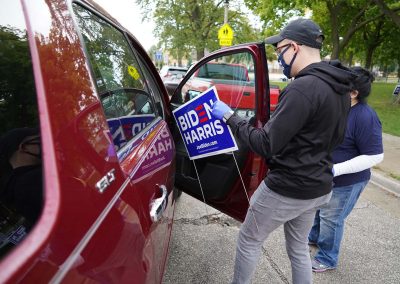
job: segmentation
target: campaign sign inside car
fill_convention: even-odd
[[[173,111],[173,114],[178,126],[188,153],[191,160],[228,152],[231,152],[238,149],[236,142],[228,126],[220,120],[215,118],[211,115],[211,111],[213,103],[220,99],[214,86]]]
[[[148,115],[135,115],[113,118],[107,120],[114,143],[117,149],[116,150],[120,149],[130,140],[138,133],[148,125],[156,117],[152,114]]]

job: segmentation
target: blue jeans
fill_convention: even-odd
[[[334,187],[332,191],[332,197],[328,204],[321,207],[316,213],[313,226],[309,235],[309,242],[317,244],[319,250],[315,257],[316,260],[325,265],[332,267],[337,267],[338,260],[341,241],[343,236],[344,228],[344,222],[354,207],[358,199],[368,182],[368,180],[351,185],[340,187]]]

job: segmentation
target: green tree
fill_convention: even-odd
[[[400,30],[393,23],[387,32],[388,36],[385,37],[384,43],[379,46],[376,50],[375,54],[374,59],[377,65],[380,65],[385,77],[389,73],[397,71],[397,77],[400,78],[400,49],[398,48],[400,45]]]
[[[392,7],[393,5],[393,9],[392,9],[386,4],[384,0],[373,0],[373,1],[386,16],[389,17],[400,29],[400,16],[398,12],[400,9],[400,2],[396,2],[391,5]]]
[[[368,24],[381,18],[383,14],[371,0],[354,0],[350,1],[338,0],[325,0],[321,1],[313,0],[298,0],[294,1],[284,0],[245,0],[245,2],[251,10],[258,14],[265,24],[265,28],[270,28],[272,33],[283,27],[292,16],[303,16],[308,12],[312,12],[312,18],[319,23],[326,36],[324,47],[324,52],[330,52],[331,59],[336,59],[341,57],[341,53],[345,50],[351,41],[355,34]],[[388,0],[394,2],[394,0]]]
[[[2,26],[0,26],[0,109],[0,134],[14,127],[38,126],[36,98],[32,66],[26,32],[18,29]]]
[[[154,45],[152,45],[147,51],[147,52],[149,56],[153,61],[158,69],[161,69],[163,62],[161,61],[157,61],[156,58],[156,53],[160,50],[160,46]]]
[[[203,57],[205,49],[212,51],[219,48],[218,41],[218,29],[222,26],[224,19],[224,1],[202,0],[160,0],[156,1],[144,0],[137,0],[137,3],[143,8],[147,8],[144,18],[148,18],[153,16],[156,24],[155,34],[159,37],[164,47],[175,57],[179,60],[184,56],[188,57],[192,50],[195,50],[197,60]],[[233,44],[256,40],[260,37],[258,33],[251,27],[247,18],[244,14],[238,11],[230,10],[228,14],[228,21],[234,31]]]
[[[398,57],[400,57],[400,53],[395,43],[391,38],[400,36],[399,30],[395,24],[390,21],[386,21],[384,17],[382,17],[378,20],[370,23],[363,28],[353,39],[347,50],[347,51],[351,50],[354,51],[355,58],[365,66],[366,68],[371,70],[373,66],[380,62],[378,60],[382,53],[387,54],[388,52],[394,61]],[[352,61],[346,61],[350,63]]]

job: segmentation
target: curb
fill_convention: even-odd
[[[375,185],[392,194],[400,198],[400,181],[387,177],[384,175],[377,172],[378,171],[371,170],[371,177],[370,182]]]

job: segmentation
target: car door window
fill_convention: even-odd
[[[160,88],[160,85],[158,85],[154,76],[154,73],[151,72],[150,67],[144,58],[144,56],[141,56],[139,52],[137,52],[137,55],[138,61],[140,65],[145,78],[146,78],[146,82],[150,92],[154,100],[156,108],[157,111],[160,116],[164,117],[164,101],[162,98],[162,92]],[[146,111],[150,106],[151,105],[145,105],[143,111]],[[133,41],[131,38],[131,42],[133,43]]]
[[[256,88],[255,75],[254,70],[260,70],[254,67],[261,66],[260,62],[255,61],[255,55],[247,48],[243,50],[238,50],[221,51],[221,54],[211,55],[209,59],[191,68],[178,88],[173,94],[171,101],[172,108],[176,108],[194,98],[211,87],[216,89],[219,99],[227,104],[234,110],[236,114],[248,120],[251,125],[256,123],[256,101],[258,97],[256,91],[262,92]],[[204,192],[205,199],[219,202],[225,200],[239,180],[238,168],[242,171],[247,163],[254,163],[254,158],[249,156],[249,148],[239,140],[236,140],[239,149],[235,153],[235,159],[229,154],[206,157],[199,159],[194,163],[188,157],[183,139],[175,141],[177,157],[176,186],[184,189],[184,191],[201,200]],[[179,130],[177,126],[173,130],[175,135],[179,137]],[[215,176],[221,177],[215,180]],[[201,189],[199,185],[201,180]]]
[[[256,93],[254,75],[254,60],[251,54],[247,52],[243,52],[221,56],[213,59],[203,64],[192,74],[190,78],[182,88],[180,93],[181,97],[178,101],[185,103],[211,87],[215,87],[218,93],[219,99],[228,104],[235,112],[239,116],[249,119],[255,116],[255,111]],[[171,102],[177,102],[176,96]]]
[[[139,60],[126,37],[121,31],[111,24],[78,4],[74,4],[73,7],[77,20],[86,48],[87,55],[90,61],[93,74],[98,92],[113,139],[116,150],[123,148],[129,141],[133,139],[149,124],[161,114],[154,99],[154,93],[149,87],[148,77],[142,71],[143,65],[139,64]]]
[[[38,110],[31,56],[29,48],[28,37],[22,7],[20,1],[7,0],[2,2],[2,8],[0,12],[0,139],[0,259],[6,256],[13,248],[21,243],[30,232],[40,217],[43,205],[43,176],[46,176],[41,164],[41,136]]]

